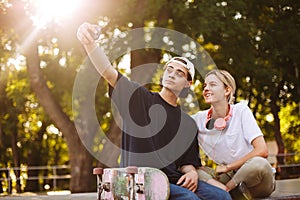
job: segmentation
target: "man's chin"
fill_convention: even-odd
[[[179,92],[169,85],[167,84],[166,83],[164,87],[171,92],[175,94],[179,93]]]

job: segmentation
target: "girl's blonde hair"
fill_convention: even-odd
[[[215,75],[218,79],[222,81],[225,86],[225,87],[229,87],[231,90],[230,94],[228,96],[227,100],[229,104],[233,104],[235,100],[235,96],[234,96],[236,89],[236,84],[235,80],[231,74],[228,71],[224,70],[214,69],[206,74],[205,78],[209,76],[210,75]]]

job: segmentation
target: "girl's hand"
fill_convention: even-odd
[[[215,172],[217,176],[223,173],[227,173],[229,170],[230,172],[230,170],[227,165],[218,165],[216,168]]]

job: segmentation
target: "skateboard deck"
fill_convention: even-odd
[[[153,168],[147,167],[128,167],[124,168],[93,168],[93,174],[97,175],[98,195],[98,200],[168,200],[170,192],[170,187],[169,182],[167,177],[161,170]]]

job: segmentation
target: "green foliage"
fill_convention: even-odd
[[[1,96],[1,107],[0,111],[1,133],[0,148],[2,153],[1,156],[1,167],[10,166],[18,167],[22,163],[30,165],[61,164],[65,164],[68,160],[67,147],[61,135],[46,131],[47,127],[51,125],[51,122],[45,114],[43,109],[39,104],[35,96],[32,92],[29,85],[27,72],[25,67],[25,63],[16,51],[14,36],[12,34],[9,38],[7,33],[3,32],[1,34],[3,37],[1,48],[1,52],[2,56],[1,61],[1,82],[0,92]],[[30,163],[28,159],[30,157],[35,157],[37,153],[40,159],[35,160],[36,163]],[[65,77],[71,77],[69,71]],[[61,84],[59,85],[60,90],[64,90]],[[64,78],[60,78],[62,80],[72,82]],[[12,148],[12,145],[16,145],[16,149]],[[66,105],[69,105],[70,110],[70,103],[66,102]],[[57,99],[61,102],[61,97]],[[48,60],[53,60],[53,58],[49,58]],[[49,77],[49,82],[52,80]],[[65,86],[65,83],[60,83]],[[74,75],[76,73],[72,70]]]
[[[56,134],[52,132],[46,132],[46,127],[51,125],[51,123],[41,107],[38,103],[35,96],[31,91],[28,82],[27,78],[26,71],[13,71],[9,77],[6,89],[7,97],[13,105],[12,109],[8,110],[7,115],[8,116],[7,121],[8,122],[4,127],[5,132],[10,132],[15,129],[11,127],[18,127],[18,131],[17,136],[18,138],[17,145],[19,149],[21,157],[19,158],[21,163],[27,163],[27,156],[34,156],[31,154],[38,153],[31,150],[37,149],[41,149],[40,156],[45,159],[38,160],[40,165],[49,164],[62,164],[67,161],[65,160],[61,162],[57,159],[55,163],[54,160],[48,159],[49,155],[54,155],[54,152],[58,153],[62,153],[62,151],[65,151],[65,156],[67,155],[66,146],[62,138],[62,135],[53,137]],[[64,150],[56,152],[58,147]],[[15,115],[15,121],[12,120]],[[40,146],[44,146],[41,148]],[[61,156],[63,157],[63,153]]]
[[[279,113],[280,121],[281,132],[282,134],[286,149],[286,152],[291,152],[300,153],[300,139],[299,141],[300,134],[300,130],[299,109],[299,104],[298,106],[295,102],[291,102],[293,103],[288,104],[284,107],[282,107]],[[298,155],[298,160],[300,159]]]

